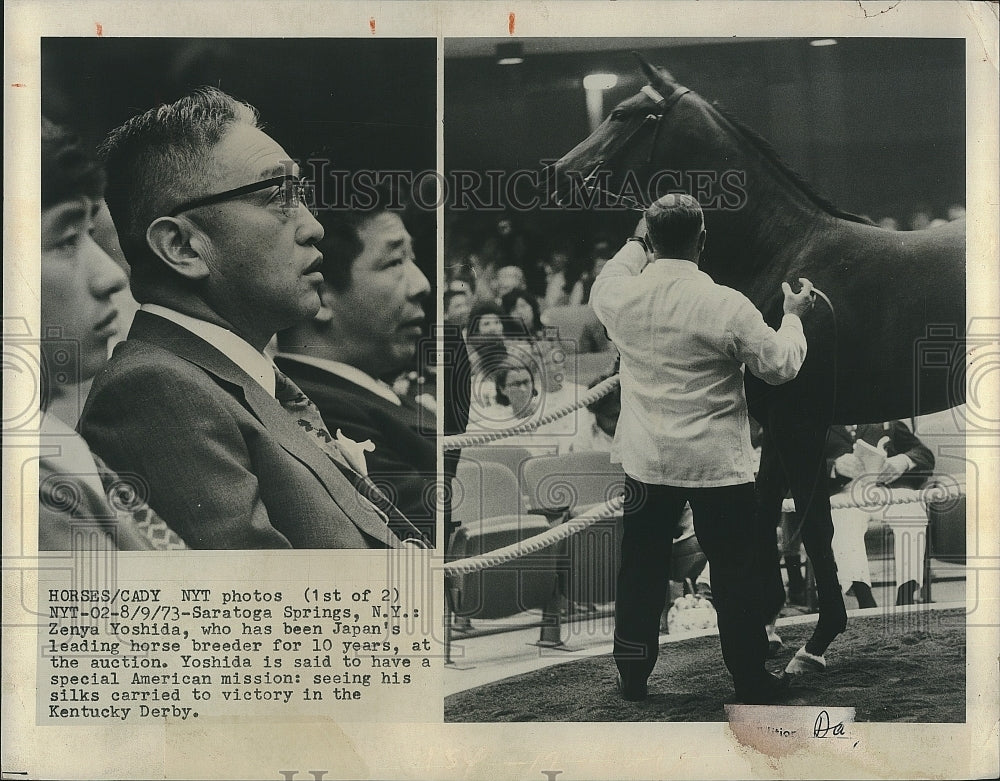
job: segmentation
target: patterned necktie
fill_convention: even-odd
[[[317,407],[288,376],[275,367],[275,397],[292,418],[330,458],[355,488],[374,508],[400,540],[417,539],[427,542],[420,533],[369,477],[354,469],[336,441],[327,430]]]
[[[107,466],[100,457],[92,453],[93,458],[110,506],[114,510],[118,525],[122,527],[130,527],[149,542],[154,550],[177,550],[189,548],[184,542],[136,493],[135,488]]]

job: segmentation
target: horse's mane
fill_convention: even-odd
[[[874,224],[870,219],[841,209],[826,198],[817,193],[805,179],[784,162],[769,141],[734,116],[718,102],[713,101],[710,105],[770,162],[774,165],[798,187],[816,205],[833,216],[850,221],[870,225]]]

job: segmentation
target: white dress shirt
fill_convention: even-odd
[[[400,398],[389,385],[372,377],[357,367],[338,361],[311,356],[307,354],[278,352],[277,357],[295,361],[321,369],[340,377],[398,406],[403,406]]]
[[[274,365],[270,359],[233,332],[220,326],[179,312],[163,305],[144,303],[139,310],[168,319],[206,341],[221,352],[261,385],[271,396],[275,397],[275,382]]]
[[[754,474],[743,373],[745,364],[760,379],[775,385],[795,378],[806,356],[806,342],[798,316],[786,314],[777,333],[767,325],[759,311],[741,292],[716,284],[690,260],[658,259],[644,269],[647,257],[638,242],[627,242],[597,277],[591,295],[591,305],[620,352],[622,407],[611,456],[635,479],[645,483],[690,487],[712,487],[753,482]]]

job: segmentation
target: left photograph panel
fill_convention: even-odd
[[[436,546],[436,502],[443,493],[437,473],[434,345],[436,314],[436,41],[432,39],[43,38],[41,112],[41,457],[39,463],[39,550],[376,549]]]

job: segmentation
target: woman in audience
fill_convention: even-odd
[[[489,408],[495,404],[495,385],[493,381],[493,375],[503,362],[507,355],[504,339],[503,314],[499,306],[491,300],[480,300],[473,305],[468,316],[468,327],[466,333],[466,342],[470,360],[471,382],[472,390],[470,410]]]
[[[501,297],[501,308],[504,313],[505,318],[503,322],[505,336],[517,338],[523,338],[527,337],[536,338],[540,336],[544,329],[541,323],[539,303],[533,294],[524,289],[511,291]]]

